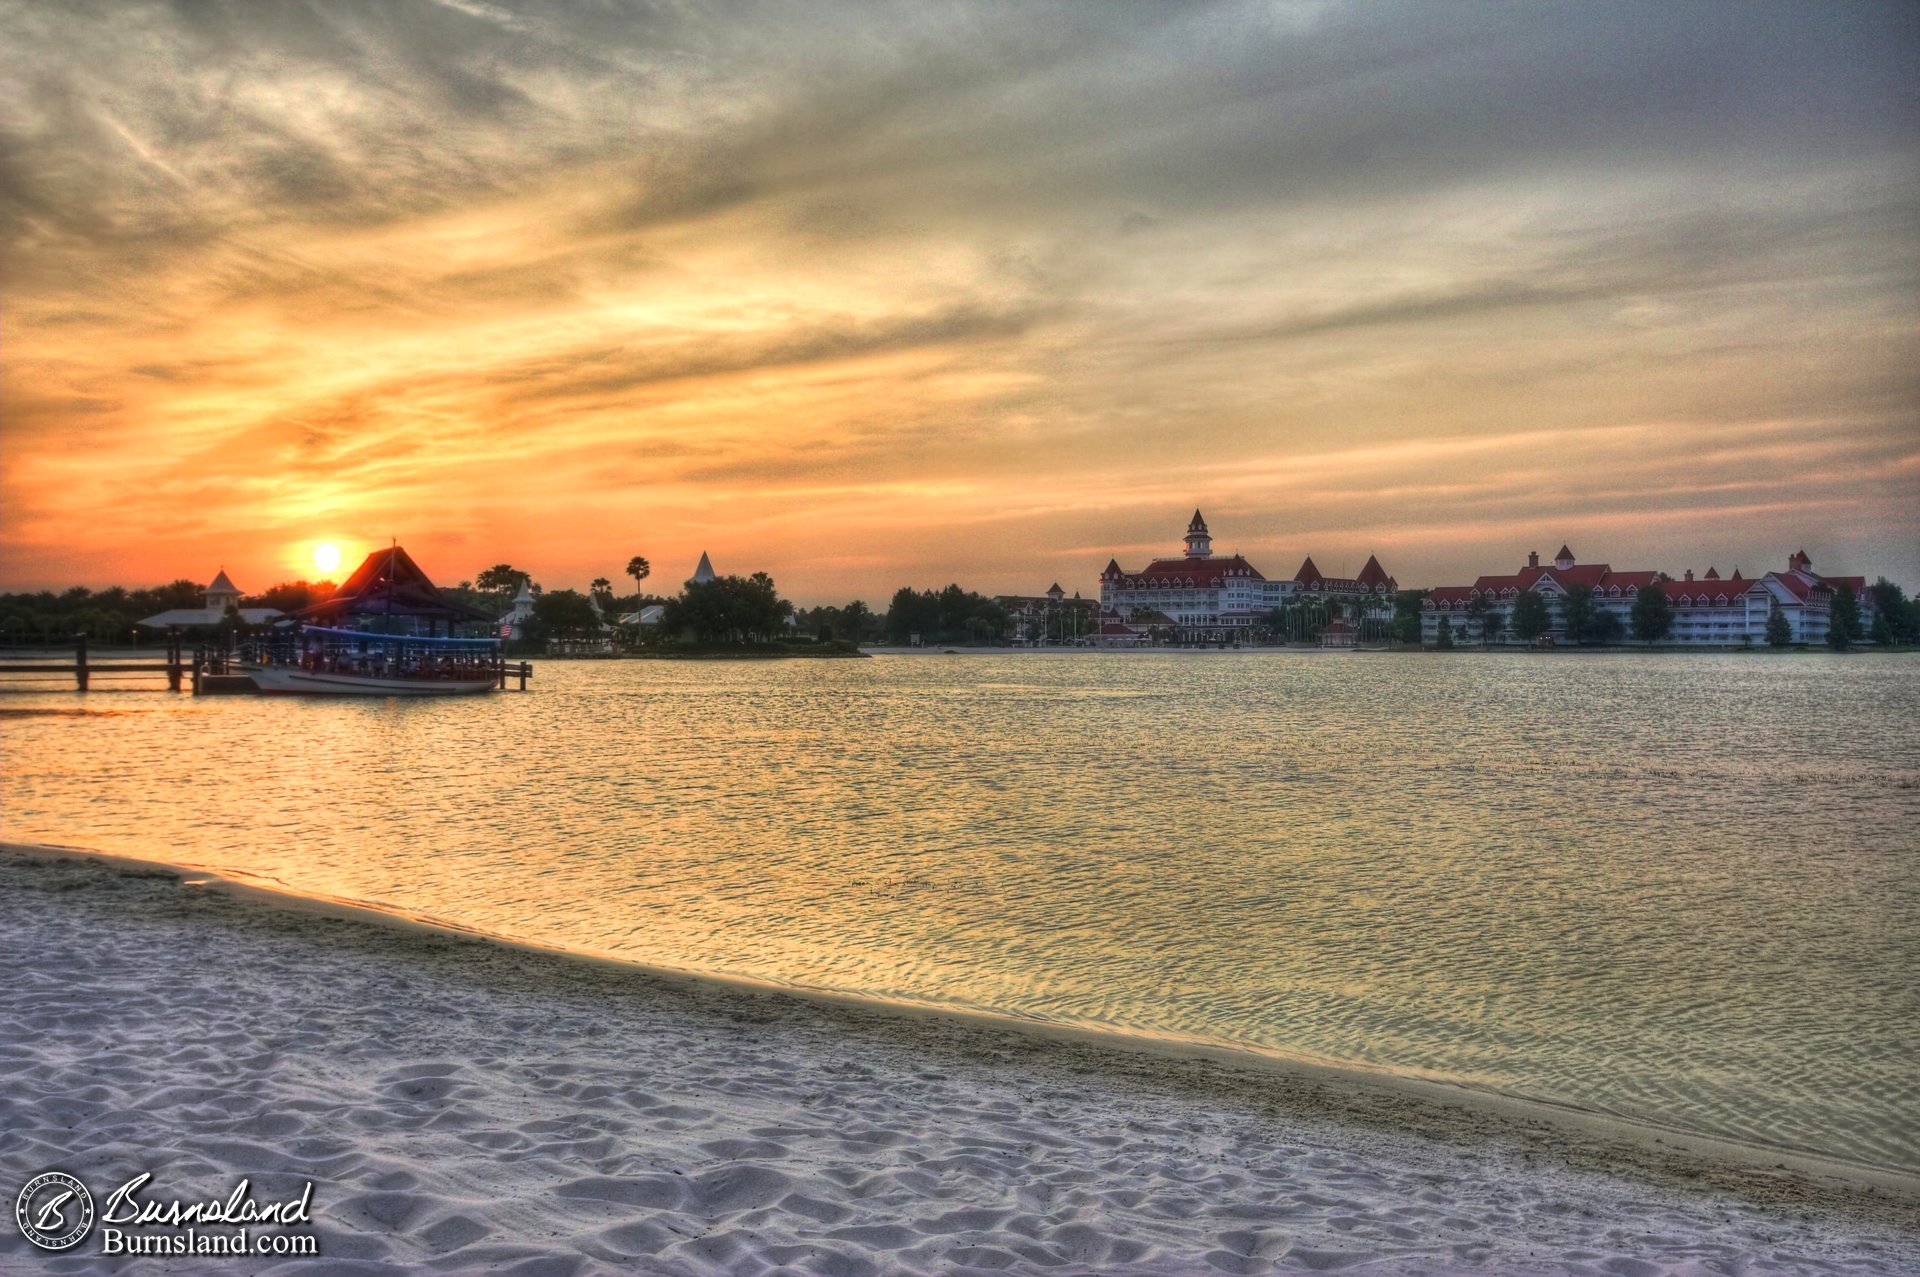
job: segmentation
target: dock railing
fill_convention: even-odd
[[[0,676],[9,681],[64,681],[71,678],[77,691],[89,691],[95,679],[164,674],[169,690],[180,691],[193,669],[177,634],[169,634],[163,658],[156,660],[142,653],[129,658],[121,654],[126,649],[110,649],[105,654],[93,652],[87,635],[75,635],[69,649],[49,647],[0,649]]]

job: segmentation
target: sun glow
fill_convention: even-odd
[[[312,553],[313,563],[323,576],[329,576],[335,572],[340,565],[342,557],[341,550],[335,543],[323,542],[314,546]]]

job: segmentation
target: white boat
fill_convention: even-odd
[[[236,667],[249,677],[261,693],[378,696],[444,696],[486,693],[495,690],[499,682],[496,675],[423,679],[401,676],[308,670],[297,667],[242,663]]]

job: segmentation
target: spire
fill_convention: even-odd
[[[1208,528],[1200,510],[1196,508],[1186,533],[1186,556],[1190,558],[1206,558],[1211,556],[1211,540]]]
[[[1296,582],[1307,584],[1320,582],[1324,579],[1309,555],[1304,562],[1294,578]]]
[[[1370,554],[1357,579],[1362,584],[1372,589],[1386,585],[1391,579],[1379,563],[1376,556]]]
[[[231,580],[222,566],[211,584],[207,588],[205,592],[210,599],[216,596],[238,598],[242,592]]]
[[[1556,568],[1563,570],[1573,567],[1575,563],[1574,555],[1568,546],[1563,544],[1556,556],[1554,561]]]
[[[703,551],[690,583],[697,584],[702,584],[710,582],[717,578],[707,553]]]

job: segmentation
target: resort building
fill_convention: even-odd
[[[512,639],[516,633],[533,615],[535,597],[532,592],[530,578],[523,575],[519,591],[513,598],[510,611],[498,618],[499,634],[504,639]]]
[[[1046,592],[1033,596],[999,595],[992,600],[1008,612],[1012,620],[1013,639],[1016,644],[1083,644],[1095,636],[1100,625],[1099,610],[1092,600],[1083,599],[1077,592],[1070,597],[1056,581]]]
[[[1726,647],[1763,644],[1769,615],[1777,608],[1786,619],[1795,643],[1825,643],[1834,594],[1841,585],[1850,586],[1859,600],[1863,630],[1873,624],[1873,599],[1861,577],[1823,577],[1813,572],[1810,558],[1802,550],[1792,555],[1785,570],[1747,580],[1737,568],[1724,578],[1711,566],[1698,579],[1690,568],[1677,580],[1653,570],[1614,571],[1610,564],[1580,564],[1564,544],[1550,565],[1541,565],[1537,552],[1529,554],[1527,565],[1511,575],[1482,576],[1471,586],[1438,587],[1422,603],[1422,641],[1434,645],[1444,620],[1458,642],[1518,644],[1510,625],[1514,602],[1527,591],[1546,598],[1549,623],[1544,639],[1550,642],[1566,642],[1560,604],[1574,585],[1589,587],[1595,612],[1613,615],[1622,639],[1631,634],[1631,609],[1641,589],[1657,588],[1668,596],[1674,625],[1662,643],[1691,646]]]
[[[1197,508],[1187,529],[1183,556],[1157,559],[1138,571],[1125,571],[1112,558],[1101,576],[1101,612],[1121,624],[1137,624],[1145,613],[1162,614],[1184,641],[1212,642],[1237,640],[1274,609],[1299,601],[1343,603],[1358,616],[1390,610],[1397,583],[1371,555],[1358,578],[1325,577],[1308,557],[1291,580],[1270,580],[1241,555],[1215,556],[1209,529]]]
[[[283,616],[279,610],[270,608],[238,608],[241,592],[222,568],[204,593],[204,607],[196,609],[171,609],[144,619],[137,623],[143,627],[162,629],[173,627],[218,626],[224,621],[229,607],[234,607],[243,622],[249,625],[265,624]]]

